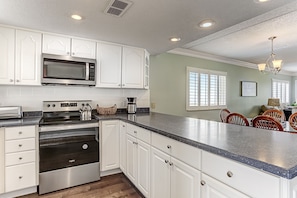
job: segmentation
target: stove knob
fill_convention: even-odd
[[[50,106],[50,104],[47,104],[48,109]]]
[[[52,107],[55,107],[57,105],[53,104]]]

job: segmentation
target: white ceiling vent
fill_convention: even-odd
[[[128,9],[133,3],[131,1],[123,0],[111,0],[109,4],[105,10],[104,12],[107,14],[110,14],[114,16],[121,17]]]

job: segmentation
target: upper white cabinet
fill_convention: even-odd
[[[25,31],[20,30],[16,30],[16,49],[15,80],[15,84],[24,85],[40,85],[41,71],[40,73],[41,63],[41,33]]]
[[[53,54],[60,55],[70,55],[74,57],[77,57],[95,59],[96,57],[96,42],[91,41],[87,40],[73,38],[61,36],[47,34],[43,34],[43,45],[42,49],[43,53]]]
[[[14,84],[14,71],[15,63],[14,59],[15,41],[15,30],[10,28],[8,28],[0,27],[0,52],[1,56],[0,61],[0,83],[3,84]]]
[[[122,56],[122,87],[127,88],[144,88],[143,82],[144,74],[143,75],[144,67],[144,49],[135,48],[129,47],[123,47]]]
[[[97,43],[97,87],[112,88],[148,88],[148,86],[144,86],[145,78],[144,70],[145,66],[145,49],[110,44],[102,43]]]
[[[120,167],[119,162],[119,156],[120,152],[119,148],[120,146],[119,125],[119,121],[117,120],[111,120],[107,121],[101,121],[101,127],[100,125],[101,135],[101,145],[101,171],[105,171],[115,169]]]
[[[41,34],[39,33],[8,28],[0,27],[0,52],[1,56],[0,61],[0,84],[17,85],[40,85],[40,67],[41,62],[40,58],[41,54]]]

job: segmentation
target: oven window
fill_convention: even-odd
[[[77,64],[76,62],[75,64],[70,62],[65,63],[57,62],[46,61],[44,62],[43,71],[43,77],[47,78],[64,79],[71,79],[82,80],[86,79],[86,67],[85,63]]]

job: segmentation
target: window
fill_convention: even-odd
[[[215,109],[226,108],[226,80],[227,72],[221,72],[190,67],[187,67],[187,105],[186,110],[200,110]]]
[[[290,82],[288,81],[272,79],[272,98],[279,98],[281,104],[289,104],[290,101],[288,100],[290,99],[289,84]]]

